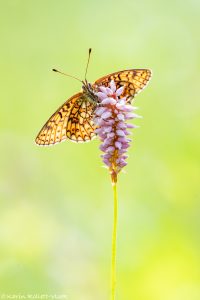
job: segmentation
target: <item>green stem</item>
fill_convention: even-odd
[[[116,252],[117,234],[117,226],[118,212],[118,208],[117,189],[117,183],[115,182],[113,182],[113,187],[114,205],[113,224],[112,243],[112,258],[111,281],[112,295],[111,299],[114,300],[115,300],[116,288]]]

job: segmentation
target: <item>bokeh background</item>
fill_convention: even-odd
[[[81,89],[80,84],[72,79],[50,72],[53,66],[83,79],[89,46],[93,50],[88,76],[90,82],[108,73],[127,68],[151,68],[154,76],[147,89],[137,96],[136,103],[143,118],[136,121],[140,128],[134,131],[134,141],[129,151],[130,156],[125,174],[121,174],[119,181],[119,207],[117,287],[117,300],[200,300],[200,294],[200,201],[200,109],[199,92],[200,44],[199,36],[200,2],[196,0],[145,1],[106,1],[76,0],[72,1],[22,0],[0,0],[1,62],[0,153],[0,294],[2,300],[9,295],[44,294],[61,296],[65,294],[68,300],[94,300],[110,299],[110,272],[112,217],[112,189],[106,169],[102,168],[98,141],[79,145],[67,142],[48,148],[37,147],[34,143],[34,138],[48,117],[69,97]]]

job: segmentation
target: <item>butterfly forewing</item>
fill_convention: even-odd
[[[95,137],[95,132],[94,134],[95,127],[93,121],[93,112],[95,108],[93,104],[88,101],[85,97],[83,93],[78,93],[65,102],[50,118],[43,127],[36,138],[36,143],[39,145],[46,146],[55,144],[63,141],[67,139],[77,142],[83,142],[88,141]]]
[[[145,87],[149,81],[151,77],[151,71],[148,69],[133,69],[129,70],[125,70],[113,73],[103,77],[94,82],[94,87],[102,85],[108,86],[111,80],[114,80],[117,88],[124,86],[124,90],[121,96],[122,97],[127,96],[129,101]]]

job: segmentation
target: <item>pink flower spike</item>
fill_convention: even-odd
[[[109,85],[110,87],[101,86],[96,94],[99,100],[100,106],[96,109],[94,118],[94,122],[98,128],[94,131],[98,135],[101,142],[100,149],[104,152],[101,156],[104,163],[109,169],[113,183],[117,183],[117,175],[127,163],[126,160],[128,156],[126,154],[129,147],[131,140],[127,137],[130,133],[126,130],[129,128],[134,128],[137,126],[127,123],[127,120],[137,117],[137,115],[132,113],[134,108],[128,103],[126,97],[120,98],[121,94],[123,93],[124,87],[116,88],[116,83],[112,80]]]

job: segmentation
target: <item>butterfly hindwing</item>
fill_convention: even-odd
[[[103,85],[108,86],[111,80],[114,80],[115,83],[117,88],[119,88],[124,85],[124,90],[121,96],[122,97],[127,96],[129,101],[145,87],[149,81],[151,77],[151,71],[148,69],[131,69],[129,70],[125,70],[113,73],[103,77],[94,82],[94,86],[98,86]]]
[[[67,124],[66,132],[67,138],[73,141],[78,142],[86,142],[91,140],[96,137],[96,135],[94,131],[96,127],[93,121],[93,116],[96,106],[91,102],[83,95],[81,100],[77,101],[76,102],[69,116]]]
[[[50,118],[43,127],[39,133],[35,140],[38,145],[46,146],[55,144],[65,140],[68,138],[76,142],[81,142],[88,141],[95,137],[95,132],[94,134],[95,127],[92,119],[93,117],[93,112],[95,108],[85,97],[82,93],[78,93],[65,102]]]

